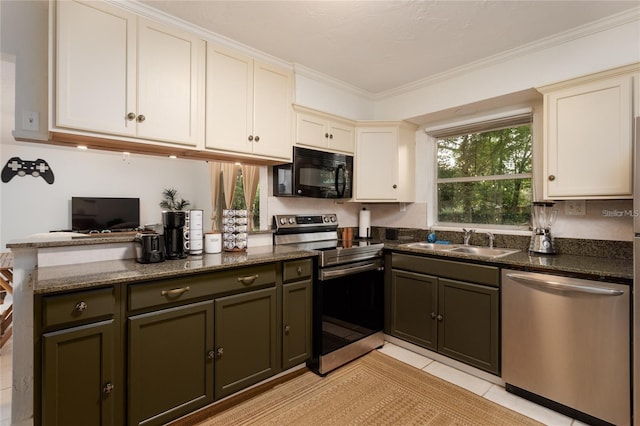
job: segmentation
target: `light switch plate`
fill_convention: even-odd
[[[585,200],[569,200],[565,202],[565,215],[570,216],[584,216],[586,213],[586,204]]]

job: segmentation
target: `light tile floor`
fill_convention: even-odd
[[[388,342],[379,351],[401,361],[455,384],[492,401],[550,426],[587,426],[582,423],[507,392],[504,388],[421,355]],[[0,351],[0,426],[10,426],[12,369],[12,339]],[[0,313],[3,308],[0,304]]]

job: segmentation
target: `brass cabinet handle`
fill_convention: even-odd
[[[84,312],[88,307],[88,305],[83,301],[79,301],[75,306],[75,310],[79,312]]]
[[[253,141],[254,137],[253,139],[253,135],[249,135],[248,138],[249,141]]]
[[[435,312],[431,312],[431,313],[430,315],[433,320],[434,318],[435,320],[436,316]]]
[[[237,278],[237,281],[243,283],[241,284],[249,285],[253,283],[259,276],[260,275],[256,274],[255,275],[240,277]]]
[[[128,121],[132,121],[136,119],[136,114],[132,112],[131,112],[129,113],[128,113],[126,118],[127,118]]]
[[[290,329],[291,329],[289,325],[285,325],[284,330],[285,335],[288,335],[290,331]]]
[[[333,134],[330,134],[329,137],[329,139],[333,139]]]
[[[215,352],[212,350],[208,352],[207,357],[209,360],[213,360],[215,357]]]
[[[437,317],[436,317],[438,321],[442,321],[443,320],[443,316],[441,315],[437,315]]]
[[[222,358],[223,354],[223,352],[224,352],[222,347],[221,347],[216,350],[216,356],[218,359]]]
[[[325,138],[329,138],[329,134],[327,133],[325,133]]]
[[[104,394],[109,394],[114,390],[114,386],[111,382],[107,382],[102,389]]]
[[[548,178],[549,181],[554,181],[556,179],[555,175],[549,175]]]
[[[137,121],[140,123],[144,122],[146,118],[144,115],[140,115],[137,117]]]
[[[190,289],[189,285],[185,287],[168,290],[164,290],[161,292],[161,296],[165,296],[170,298],[173,297],[177,297],[190,290]]]
[[[298,266],[300,267],[297,267],[297,271],[296,269],[298,275],[301,275],[303,271],[302,267]]]
[[[395,184],[391,187],[394,189],[398,188],[397,187],[397,184]]]
[[[255,136],[254,140],[256,141],[254,142],[259,142],[260,138],[259,136]]]

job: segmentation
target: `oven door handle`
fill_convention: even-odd
[[[319,280],[323,281],[364,272],[377,270],[378,271],[383,271],[384,269],[382,262],[379,259],[374,261],[370,262],[351,267],[341,267],[333,269],[325,270],[321,270],[319,274]]]

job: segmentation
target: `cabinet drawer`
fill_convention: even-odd
[[[177,278],[130,285],[127,292],[128,298],[128,310],[134,310],[178,302],[184,302],[205,297],[212,297],[216,295],[235,292],[241,292],[248,289],[254,289],[276,284],[276,264],[270,264],[265,265],[247,268],[235,269],[208,274]]]
[[[312,259],[303,259],[305,260],[291,261],[284,262],[283,271],[283,282],[287,283],[288,282],[295,281],[307,278],[311,276],[313,267],[313,263]]]
[[[493,286],[499,286],[499,268],[492,266],[482,265],[453,261],[417,256],[398,254],[394,253],[392,256],[392,268],[399,269],[431,275]]]
[[[108,287],[99,289],[75,292],[70,294],[47,296],[43,298],[43,315],[42,320],[44,329],[69,323],[86,322],[114,315],[115,309],[115,291],[114,287]]]

